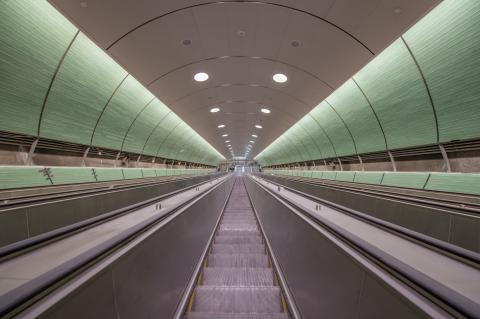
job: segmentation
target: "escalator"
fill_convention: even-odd
[[[233,189],[224,211],[212,242],[202,270],[198,277],[197,284],[190,298],[186,315],[187,319],[285,319],[289,318],[288,309],[263,237],[244,185],[242,178],[236,178]]]

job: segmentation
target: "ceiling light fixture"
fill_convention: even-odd
[[[210,111],[212,113],[216,113],[220,111],[221,110],[217,107],[213,107],[215,108],[211,108]]]
[[[223,134],[222,137],[227,137],[229,135],[227,134]]]
[[[273,80],[278,83],[285,83],[288,79],[286,75],[281,73],[278,73],[273,75]]]
[[[251,140],[248,142],[252,143],[256,143],[254,141]]]
[[[230,141],[231,140],[226,140],[225,143],[229,143]]]
[[[221,124],[216,127],[220,128],[224,128],[226,126],[223,124]]]
[[[230,146],[232,145],[228,145],[226,146]]]
[[[254,134],[250,135],[255,138],[259,137],[258,136]]]
[[[194,75],[194,80],[198,82],[203,82],[207,80],[208,80],[209,76],[207,73],[203,72],[199,72]]]
[[[272,112],[270,110],[266,108],[262,108],[261,111],[261,112],[265,114],[269,114]]]
[[[259,124],[255,125],[256,128],[260,129],[264,128],[260,125]]]

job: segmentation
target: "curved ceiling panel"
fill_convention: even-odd
[[[104,109],[111,99],[112,95],[127,77],[128,73],[124,70],[90,40],[84,35],[80,33],[76,37],[69,48],[65,53],[63,61],[58,61],[58,70],[56,75],[52,80],[51,89],[47,96],[43,112],[43,116],[40,120],[40,136],[49,138],[90,145],[96,124]]]
[[[435,115],[425,86],[420,73],[411,55],[402,40],[397,40],[388,48],[353,77],[368,98],[380,121],[384,130],[389,150],[393,149],[412,146],[436,143],[436,126]]]
[[[297,123],[309,127],[311,132],[325,145],[327,138],[331,143],[335,154],[324,153],[322,158],[326,158],[374,151],[394,149],[476,138],[480,138],[480,110],[478,106],[480,102],[480,62],[478,53],[480,49],[480,2],[473,0],[465,0],[459,1],[449,0],[442,3],[383,52],[309,113],[321,130],[313,131],[316,124],[307,121],[308,117],[303,118]],[[269,165],[287,163],[283,155],[281,141],[283,137],[292,134],[289,130],[257,156],[258,161]],[[333,115],[332,109],[343,120],[344,130]],[[312,155],[304,153],[301,160],[309,160]],[[352,133],[349,140],[346,131]]]
[[[265,147],[342,84],[434,5],[438,0],[411,1],[407,0],[377,0],[359,1],[355,0],[243,1],[182,1],[124,0],[83,1],[81,6],[77,0],[50,0],[63,12],[84,30],[134,76],[177,113],[190,125],[225,155],[229,151],[222,146],[224,142],[208,112],[200,113],[199,105],[206,107],[213,104],[203,98],[219,101],[256,101],[260,105],[268,102],[273,111],[270,117],[276,126],[265,127],[251,155]],[[243,130],[238,129],[231,138],[234,149],[243,149],[251,130],[251,120],[246,122]],[[249,96],[250,89],[234,97],[229,96],[229,86],[262,87],[266,90],[258,90],[255,100]],[[236,116],[229,120],[242,123],[242,112],[251,117],[249,106],[237,104]],[[203,83],[194,82],[192,78],[195,72],[208,72],[210,79]],[[272,75],[278,72],[286,74],[289,82],[280,85],[272,81]],[[283,111],[290,99],[284,96],[289,95],[295,100],[288,109],[288,113]],[[208,95],[213,89],[224,97]],[[289,120],[282,120],[287,115]]]
[[[353,1],[345,0],[324,0],[320,1],[304,0],[273,0],[269,1],[253,1],[272,5],[289,7],[296,10],[303,11],[329,22],[348,33],[357,38],[373,51],[378,52],[407,26],[413,23],[438,2],[429,0],[414,2],[407,0],[384,1],[378,0]],[[125,0],[120,2],[115,0],[87,1],[87,5],[81,6],[77,0],[53,0],[52,2],[78,24],[83,26],[87,33],[93,36],[102,47],[107,48],[123,36],[147,22],[180,10],[191,7],[201,7],[218,1],[184,0],[165,0],[161,1],[153,0]],[[244,0],[230,1],[225,2],[249,2]],[[109,21],[108,26],[103,22]],[[401,9],[400,13],[394,9]]]
[[[354,80],[349,80],[340,87],[326,99],[328,103],[337,113],[345,123],[353,137],[356,147],[357,153],[365,153],[377,151],[385,149],[386,145],[383,129],[374,110]]]
[[[144,150],[143,148],[146,143],[138,143],[138,141],[147,141],[160,120],[164,118],[170,111],[168,108],[164,107],[163,103],[156,99],[154,99],[145,106],[134,121],[133,121],[124,138],[121,149],[130,152],[142,154]]]
[[[69,142],[103,147],[115,150],[134,150],[139,153],[148,155],[165,154],[178,156],[180,160],[216,165],[222,157],[216,150],[202,139],[198,140],[202,145],[204,154],[197,153],[194,157],[189,158],[181,154],[181,148],[191,148],[190,141],[179,144],[171,143],[167,144],[155,134],[160,126],[163,136],[194,136],[199,135],[179,118],[175,117],[177,124],[183,124],[181,134],[175,132],[176,126],[169,126],[161,122],[171,111],[141,84],[121,67],[108,55],[66,20],[45,1],[26,0],[24,1],[2,1],[0,5],[0,22],[2,26],[0,53],[2,62],[0,112],[0,130]]]
[[[428,15],[406,33],[404,38],[414,55],[422,71],[429,89],[438,120],[439,138],[440,142],[444,142],[462,139],[476,138],[480,136],[480,93],[480,2],[472,0],[463,0],[455,1],[449,0],[436,8],[434,14]]]
[[[20,5],[14,1],[0,1],[0,8],[0,59],[1,63],[0,82],[0,128],[6,131],[15,132],[32,135],[38,135],[38,123],[49,87],[58,65],[70,43],[78,30],[53,8],[43,2],[32,1],[27,5]]]

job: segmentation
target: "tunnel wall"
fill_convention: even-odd
[[[24,134],[32,136],[152,156],[205,164],[217,164],[223,157],[197,133],[118,64],[47,2],[43,0],[0,1],[0,60],[1,64],[0,81],[0,131]]]
[[[480,138],[480,2],[475,0],[445,0],[357,73],[283,134],[255,158],[265,166],[330,158],[463,140]]]

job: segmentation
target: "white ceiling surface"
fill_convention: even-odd
[[[69,0],[49,0],[59,9],[185,121],[224,155],[230,157],[224,140],[229,139],[236,155],[243,155],[252,133],[259,135],[248,157],[253,157],[320,102],[433,7],[440,0],[311,0],[256,2],[216,2],[177,0],[93,0],[89,1]],[[193,81],[193,75],[199,71],[208,72],[210,79],[201,83]],[[285,73],[289,80],[281,85],[271,80],[274,73]],[[273,112],[266,116],[259,111],[263,105]],[[222,110],[214,115],[208,111],[215,106]],[[182,40],[191,40],[191,45],[184,45]],[[299,47],[292,46],[293,41],[299,41]],[[225,124],[226,128],[218,129],[218,124]],[[264,129],[253,128],[260,123]],[[228,138],[220,137],[224,133],[229,134]]]

